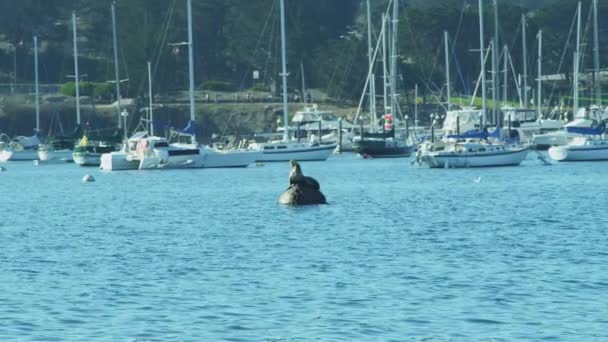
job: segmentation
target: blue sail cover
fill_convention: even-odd
[[[486,130],[485,129],[481,131],[477,130],[474,130],[468,131],[462,134],[448,135],[448,138],[457,139],[486,139],[488,138],[488,134]]]
[[[496,139],[500,139],[502,134],[502,132],[501,128],[497,126],[494,131],[491,132],[488,136],[488,137]]]
[[[587,135],[600,135],[604,133],[606,129],[606,127],[604,123],[601,124],[595,127],[566,127],[568,133],[580,134]]]
[[[195,135],[196,131],[196,122],[192,120],[190,120],[187,125],[181,132],[184,133],[192,135]]]

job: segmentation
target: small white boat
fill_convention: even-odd
[[[605,120],[608,120],[608,111],[602,109],[596,106],[591,106],[588,110],[585,108],[580,108],[576,114],[574,119],[563,126],[564,129],[545,133],[534,134],[531,141],[533,145],[537,146],[539,148],[548,148],[552,146],[560,146],[568,144],[569,139],[582,136],[579,131],[594,127]]]
[[[335,143],[331,144],[317,144],[305,142],[289,141],[273,141],[275,142],[261,143],[255,143],[250,145],[249,149],[260,153],[256,162],[281,162],[293,160],[302,161],[326,161],[336,148],[337,146]]]
[[[475,141],[468,141],[464,142],[448,142],[439,148],[435,145],[427,149],[422,144],[418,157],[419,162],[423,163],[432,168],[456,168],[479,167],[517,166],[527,157],[529,150],[527,146],[499,143],[487,143]]]
[[[604,137],[591,137],[583,136],[573,138],[567,145],[551,147],[548,151],[549,156],[554,160],[561,162],[572,161],[601,161],[608,160],[608,140]]]
[[[7,135],[3,135],[3,140],[0,144],[0,162],[15,161],[29,161],[38,160],[38,149],[40,142],[39,138],[35,135],[30,137],[19,136],[12,140],[8,139]]]
[[[69,163],[73,162],[73,151],[70,149],[59,149],[55,150],[52,146],[46,145],[41,145],[38,151],[38,159],[42,162],[49,163],[53,162],[60,163]]]

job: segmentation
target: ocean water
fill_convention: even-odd
[[[2,210],[0,225],[0,341],[216,341],[514,341],[608,341],[608,236],[606,208],[608,163],[579,163],[544,166],[530,158],[521,167],[449,170],[411,166],[407,159],[367,160],[343,154],[324,162],[302,163],[303,172],[318,179],[330,205],[294,208],[277,205],[278,196],[287,187],[288,162],[244,169],[131,172],[104,173],[71,165],[6,164],[8,171],[0,174]],[[84,184],[81,177],[90,172],[98,181]]]

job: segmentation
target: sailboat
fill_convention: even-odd
[[[402,132],[397,130],[395,116],[399,109],[399,105],[397,100],[396,81],[397,67],[396,58],[397,60],[396,41],[398,22],[398,1],[392,1],[393,9],[393,25],[391,37],[391,44],[390,53],[386,53],[386,40],[387,24],[389,16],[383,16],[383,26],[381,31],[383,51],[383,72],[384,76],[383,81],[384,87],[384,113],[382,117],[382,132],[378,132],[377,120],[375,104],[375,85],[373,73],[373,66],[374,60],[371,56],[371,40],[369,31],[371,26],[368,21],[368,46],[370,53],[369,66],[370,74],[368,75],[370,92],[369,97],[372,132],[365,132],[361,126],[360,136],[353,139],[353,150],[361,155],[377,158],[402,157],[409,157],[415,147],[407,143],[407,136],[403,136]],[[387,84],[387,63],[386,59],[387,55],[391,55],[390,66],[390,84]],[[387,97],[390,97],[390,106],[387,101]],[[369,2],[368,4],[368,20],[369,18]],[[390,96],[388,89],[390,87]]]
[[[73,46],[75,75],[74,76],[75,82],[76,102],[77,124],[73,132],[68,135],[61,134],[54,137],[49,137],[46,143],[40,146],[38,153],[39,161],[44,162],[58,161],[63,162],[73,162],[72,155],[75,141],[77,137],[82,135],[80,115],[80,98],[78,60],[77,39],[76,12],[72,12]]]
[[[558,146],[551,147],[548,152],[550,157],[554,160],[559,161],[595,161],[608,160],[608,138],[606,135],[606,122],[608,118],[608,114],[601,109],[601,92],[599,75],[600,65],[599,57],[598,20],[597,0],[593,0],[593,7],[594,33],[594,71],[596,74],[594,87],[596,104],[590,108],[590,116],[583,107],[577,113],[577,118],[573,122],[585,122],[587,125],[566,125],[566,133],[577,135],[566,144]],[[578,90],[579,62],[578,51],[575,55],[575,108],[578,108]],[[581,3],[579,2],[578,6],[579,26],[580,24],[580,13]],[[579,37],[577,37],[577,52],[579,45]]]
[[[8,138],[6,135],[0,135],[0,162],[13,161],[30,161],[38,159],[38,149],[41,142],[39,137],[40,129],[40,117],[39,94],[38,65],[38,41],[36,36],[33,37],[34,47],[35,91],[36,123],[35,134],[29,137],[19,136],[13,139]]]
[[[285,11],[284,0],[280,0],[281,38],[282,79],[283,91],[282,95],[283,101],[283,120],[284,126],[283,139],[260,144],[256,143],[250,145],[248,149],[260,152],[260,155],[256,161],[261,162],[276,162],[293,160],[304,161],[324,161],[331,155],[336,148],[337,144],[333,143],[327,144],[321,144],[317,142],[299,142],[290,137],[287,92],[287,79],[288,75],[287,71],[286,50]]]
[[[100,167],[104,170],[126,170],[135,168],[140,170],[155,169],[200,168],[225,168],[246,167],[254,163],[261,153],[257,151],[245,150],[216,150],[206,146],[199,146],[196,139],[194,88],[192,16],[191,0],[187,0],[188,24],[189,68],[190,120],[185,130],[172,132],[172,136],[178,140],[172,144],[168,138],[153,136],[152,101],[152,81],[150,64],[148,64],[149,90],[150,105],[148,109],[150,117],[148,121],[150,131],[138,132],[128,139],[122,151],[102,155]]]
[[[481,79],[483,108],[479,115],[480,121],[479,130],[466,132],[461,134],[459,125],[460,117],[456,116],[456,124],[457,130],[456,134],[446,135],[442,141],[437,143],[433,142],[421,145],[416,158],[419,163],[423,163],[432,168],[453,168],[476,167],[511,166],[519,165],[528,156],[529,148],[511,141],[505,141],[503,131],[498,127],[490,135],[484,125],[486,110],[486,98],[485,65],[483,29],[483,7],[482,0],[479,0],[480,44]]]
[[[119,131],[116,131],[114,136],[108,137],[95,136],[95,132],[91,131],[87,131],[80,140],[73,150],[72,157],[75,163],[81,166],[100,166],[101,162],[101,156],[105,153],[110,153],[118,150],[120,141],[120,137],[118,137]],[[112,3],[111,8],[113,35],[114,67],[115,65],[115,83],[117,100],[116,105],[118,116],[118,128],[120,128],[121,122],[121,99],[119,71],[118,58],[116,25],[115,3]]]

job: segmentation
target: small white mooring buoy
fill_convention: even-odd
[[[88,174],[84,176],[82,180],[84,182],[95,182],[95,178],[92,175]]]

